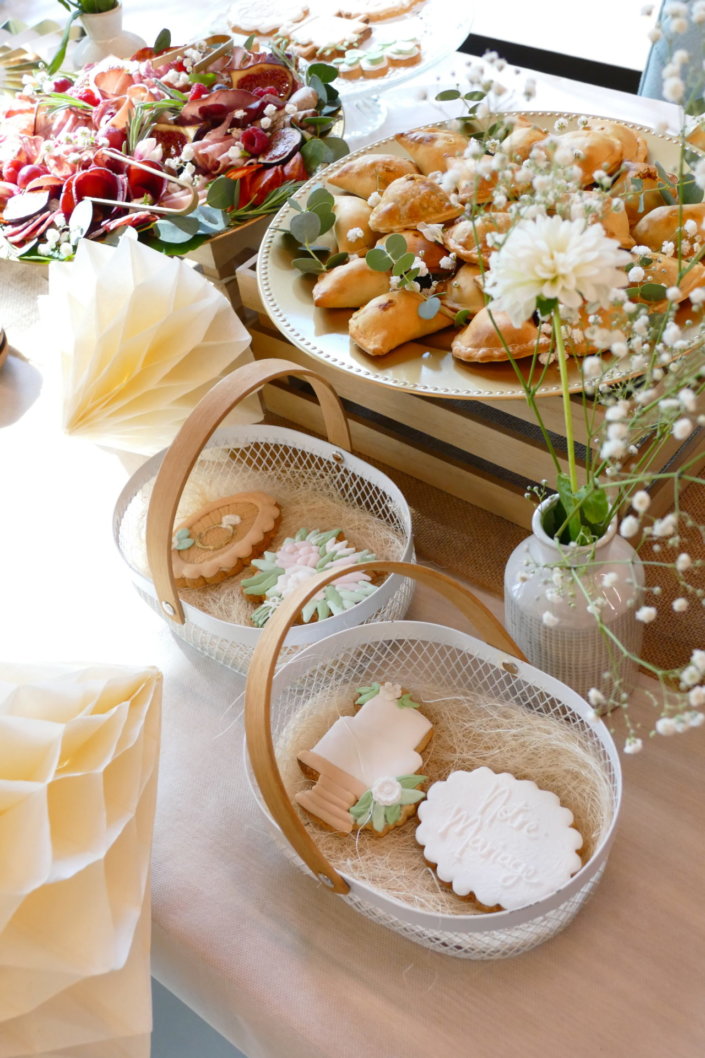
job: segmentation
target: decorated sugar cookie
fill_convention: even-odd
[[[196,588],[218,583],[238,573],[253,557],[262,553],[271,541],[280,519],[280,511],[274,499],[266,493],[253,491],[240,493],[219,499],[201,509],[175,530],[172,542],[172,564],[177,587]]]
[[[358,551],[343,537],[340,529],[324,531],[299,529],[294,537],[286,539],[276,551],[268,551],[260,558],[251,562],[260,572],[242,581],[242,590],[249,596],[262,597],[263,603],[251,615],[252,622],[260,627],[264,625],[276,608],[288,594],[317,573],[354,563],[362,564],[373,560],[375,556],[367,550]],[[302,611],[302,619],[304,623],[342,613],[376,590],[370,576],[361,569],[359,573],[355,572],[342,577],[322,590]]]
[[[418,788],[427,778],[417,773],[422,764],[420,753],[431,737],[432,724],[420,711],[419,704],[396,683],[374,683],[359,689],[355,705],[362,706],[355,715],[339,717],[311,750],[301,752],[298,757],[302,771],[317,780],[312,789],[296,794],[297,802],[329,828],[344,833],[350,833],[354,827],[371,829],[374,834],[381,836],[408,819],[425,794]]]
[[[542,790],[531,780],[519,780],[507,773],[498,774],[483,766],[470,772],[455,771],[444,781],[433,783],[419,812],[420,823],[415,836],[424,849],[425,858],[436,866],[438,877],[462,897],[472,894],[484,906],[512,910],[529,905],[554,893],[581,868],[581,860],[576,851],[582,846],[582,836],[572,827],[573,815],[552,792]]]

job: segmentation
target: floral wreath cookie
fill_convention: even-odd
[[[254,33],[265,36],[275,33],[284,22],[295,23],[300,21],[310,13],[308,5],[297,0],[234,0],[228,12],[228,21],[232,31],[248,35]]]
[[[427,781],[427,777],[417,773],[422,764],[420,753],[431,738],[432,724],[420,711],[420,705],[396,683],[375,683],[358,689],[355,704],[361,707],[353,716],[340,716],[312,749],[300,752],[297,759],[305,775],[316,780],[313,788],[296,794],[296,802],[327,827],[337,832],[352,833],[353,827],[368,828],[378,837],[402,824],[415,812],[417,803],[426,795],[418,787]]]
[[[266,493],[253,491],[240,493],[219,499],[201,509],[175,530],[172,540],[172,563],[176,586],[184,588],[196,588],[218,583],[238,573],[254,556],[262,554],[271,541],[280,519],[280,510],[273,498]]]
[[[471,771],[454,771],[443,781],[433,783],[419,812],[420,823],[416,831],[416,840],[423,846],[425,859],[436,866],[437,878],[451,886],[456,895],[466,897],[472,894],[487,909],[513,910],[530,905],[556,892],[580,869],[582,863],[577,851],[583,844],[581,834],[571,826],[574,817],[554,793],[540,789],[532,780],[519,780],[507,773],[497,774],[485,766]]]
[[[340,529],[325,531],[302,529],[288,539],[275,551],[269,551],[251,563],[260,571],[242,582],[242,589],[248,596],[261,597],[264,601],[251,615],[252,622],[259,627],[263,626],[283,599],[300,585],[318,573],[355,563],[366,563],[376,558],[369,550],[358,551],[343,537]],[[369,574],[362,571],[345,575],[323,589],[303,609],[301,619],[305,623],[345,612],[373,592],[376,587]]]

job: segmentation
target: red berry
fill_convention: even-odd
[[[188,97],[189,101],[197,100],[203,97],[209,93],[209,89],[204,83],[196,82],[190,90]]]
[[[97,106],[100,102],[100,97],[91,88],[83,88],[76,95],[77,99],[90,105],[91,106]]]
[[[35,165],[26,165],[21,168],[17,174],[16,182],[18,187],[22,190],[33,180],[47,173],[46,167]]]
[[[52,86],[52,91],[59,93],[67,93],[73,86],[73,81],[69,78],[64,77],[55,79]]]
[[[251,155],[256,156],[260,154],[268,148],[270,143],[270,138],[262,129],[252,126],[244,130],[241,140],[241,146]]]

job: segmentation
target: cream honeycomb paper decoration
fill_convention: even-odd
[[[160,732],[161,676],[157,670],[110,667],[36,669],[0,664],[0,1058],[149,1058],[151,1017],[150,978],[150,858]]]
[[[227,299],[211,282],[183,260],[169,257],[124,236],[115,247],[81,239],[74,260],[49,264],[49,294],[39,301],[49,359],[61,353],[63,380],[63,418],[65,430],[111,447],[150,455],[169,445],[186,417],[209,388],[227,371],[251,358],[249,350],[250,337]],[[253,422],[261,418],[258,405],[251,404],[239,412],[238,422]]]

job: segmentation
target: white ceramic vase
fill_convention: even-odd
[[[584,696],[594,687],[608,697],[615,691],[615,677],[620,684],[618,692],[628,692],[636,679],[637,665],[616,650],[608,635],[601,631],[590,609],[591,601],[599,600],[602,623],[636,656],[640,652],[644,626],[634,617],[644,591],[644,566],[630,543],[616,533],[616,521],[598,542],[584,547],[569,547],[559,544],[545,533],[542,524],[543,511],[555,500],[550,497],[536,509],[532,522],[532,536],[515,548],[506,565],[504,590],[505,622],[508,631],[533,665],[559,679]]]
[[[120,58],[128,58],[145,46],[145,41],[138,35],[122,30],[123,9],[121,4],[110,10],[93,14],[83,13],[79,19],[87,35],[75,45],[71,56],[72,64],[77,70],[89,64],[93,64],[110,55]]]

